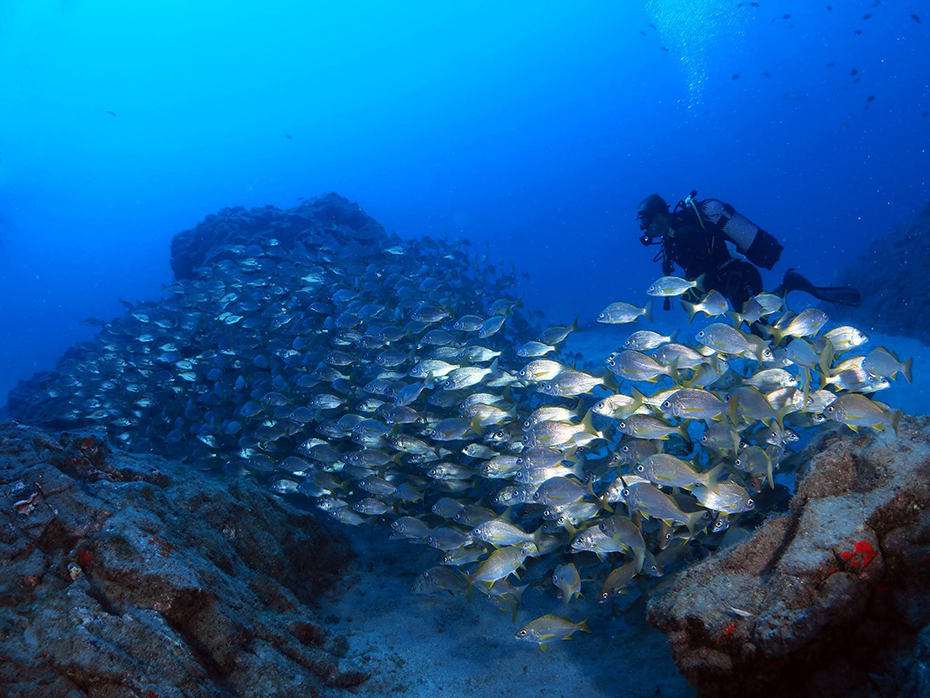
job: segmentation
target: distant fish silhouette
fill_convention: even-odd
[[[854,76],[859,72],[857,68],[853,68],[850,73],[851,76]]]
[[[771,73],[767,72],[763,72],[762,75],[762,76],[766,78],[770,78],[772,77]]]
[[[911,14],[910,16],[916,23],[920,24],[922,22],[921,21],[920,17],[916,14]]]
[[[104,113],[111,116],[116,117],[117,115],[115,112],[107,110]]]
[[[652,29],[657,30],[657,26],[651,23],[649,25]],[[917,16],[915,15],[911,15],[915,17]],[[919,18],[917,21],[919,22]]]
[[[807,93],[792,93],[786,92],[784,94],[784,98],[791,101],[801,101],[807,98]]]
[[[856,29],[858,30],[855,30],[854,34],[858,36],[863,34],[861,33],[863,33],[861,29]]]
[[[831,61],[826,64],[827,67],[833,67],[837,64],[833,61]]]
[[[922,114],[923,119],[924,118],[928,118],[926,117],[930,116],[930,111],[924,111]]]
[[[290,139],[292,139],[292,136],[289,134],[285,134],[285,138]]]
[[[738,80],[740,77],[740,75],[738,74],[733,74],[731,78],[733,80]]]
[[[662,50],[668,52],[669,50],[669,48],[665,46],[661,46]]]
[[[646,32],[641,30],[638,32],[643,36],[647,36]]]
[[[302,195],[301,197],[297,197],[298,202],[299,201],[302,201],[304,198]]]
[[[872,16],[869,12],[862,17],[863,20],[867,20],[871,18]]]

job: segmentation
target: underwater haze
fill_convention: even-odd
[[[108,319],[123,311],[117,299],[151,300],[170,279],[169,244],[172,236],[225,206],[296,205],[299,197],[339,191],[399,235],[463,236],[530,276],[522,285],[523,301],[556,321],[591,318],[608,302],[637,293],[660,273],[652,254],[637,243],[636,204],[653,191],[674,202],[691,192],[724,199],[778,238],[786,248],[779,265],[764,278],[771,288],[790,265],[823,284],[870,240],[908,219],[930,199],[930,87],[927,79],[926,28],[897,3],[845,2],[828,11],[826,4],[793,1],[653,0],[646,2],[529,3],[215,2],[114,2],[74,0],[8,0],[0,8],[0,237],[3,316],[0,393],[36,371],[50,368],[66,347],[95,333],[78,322],[90,316]]]

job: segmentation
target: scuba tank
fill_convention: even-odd
[[[776,238],[734,209],[731,205],[716,199],[695,200],[698,191],[692,190],[688,197],[677,204],[675,210],[681,207],[693,212],[702,228],[710,234],[720,233],[749,261],[755,265],[770,270],[779,260],[783,247]]]

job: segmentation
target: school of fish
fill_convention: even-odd
[[[101,324],[97,338],[66,354],[25,411],[64,428],[96,425],[117,444],[267,481],[281,496],[308,497],[323,513],[348,526],[382,523],[394,538],[435,548],[436,565],[414,580],[413,592],[482,595],[516,619],[523,590],[520,571],[531,567],[567,609],[589,583],[602,603],[674,567],[691,542],[712,547],[741,518],[757,516],[789,449],[808,431],[829,423],[896,431],[902,414],[874,398],[899,375],[911,381],[911,365],[886,348],[862,349],[869,337],[855,327],[841,326],[824,331],[829,318],[816,307],[791,313],[782,297],[761,293],[736,312],[718,292],[675,277],[658,279],[646,295],[680,298],[694,325],[667,336],[641,326],[652,318],[652,304],[611,303],[596,319],[617,326],[617,350],[599,367],[580,370],[562,350],[576,324],[541,327],[514,297],[515,273],[470,250],[466,242],[357,236],[346,226],[310,230],[283,245],[271,231],[242,245],[229,245],[191,279],[176,281],[161,301],[131,305],[123,316]],[[513,637],[542,646],[588,629],[585,622],[547,614],[523,626]]]

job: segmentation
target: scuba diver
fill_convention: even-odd
[[[691,281],[704,275],[702,285],[706,290],[715,289],[728,299],[735,310],[741,310],[748,299],[764,291],[758,267],[771,269],[779,259],[783,248],[776,238],[756,225],[729,205],[716,199],[695,200],[697,191],[693,191],[670,212],[668,204],[657,193],[647,197],[639,204],[637,216],[643,235],[639,238],[643,245],[662,245],[654,261],[662,261],[663,275],[672,275],[675,265],[682,268],[684,276]],[[782,283],[773,293],[784,296],[791,291],[803,291],[822,301],[849,306],[858,306],[861,302],[860,292],[853,287],[818,287],[789,268]]]

